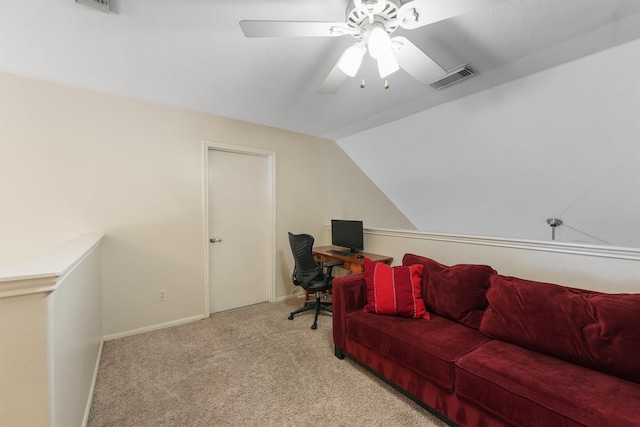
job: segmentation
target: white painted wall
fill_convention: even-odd
[[[57,288],[49,298],[53,298],[52,326],[53,352],[53,382],[52,393],[55,426],[75,426],[86,425],[93,395],[94,383],[98,368],[102,345],[101,264],[101,253],[99,245],[93,250],[70,272],[57,282]]]
[[[348,154],[399,208],[420,231],[551,240],[551,230],[545,220],[551,217],[561,218],[566,224],[557,229],[557,240],[571,242],[605,243],[617,246],[640,247],[640,39],[632,42],[577,60],[340,140],[339,144]]]
[[[393,265],[401,265],[404,254],[411,253],[428,257],[446,265],[465,264],[483,264],[492,266],[499,274],[555,284],[610,293],[640,293],[640,249],[624,249],[594,245],[524,240],[517,239],[483,238],[473,236],[436,234],[421,232],[408,232],[372,228],[365,231],[365,249],[369,252],[393,257]],[[327,227],[324,234],[329,235],[330,231]]]
[[[0,268],[28,259],[39,248],[52,247],[78,234],[98,232],[106,235],[102,244],[104,335],[111,336],[203,315],[204,272],[202,198],[202,140],[244,146],[276,152],[277,297],[287,297],[293,289],[289,275],[293,264],[286,231],[307,232],[321,237],[324,226],[333,215],[361,217],[375,224],[406,225],[407,221],[334,142],[184,109],[103,94],[4,73],[0,74]],[[346,181],[340,186],[325,178],[333,173],[335,164]],[[346,210],[340,207],[354,196],[364,200],[373,196],[375,203],[350,204]],[[158,288],[167,290],[167,301],[158,302]]]

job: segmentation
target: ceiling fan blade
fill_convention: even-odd
[[[506,0],[413,0],[402,5],[399,10],[398,15],[401,21],[400,26],[406,29],[413,29],[470,12],[478,9],[505,1]]]
[[[319,88],[317,93],[326,94],[332,94],[336,92],[348,77],[340,68],[339,65],[342,57],[336,64],[327,76]]]
[[[308,22],[286,21],[263,21],[243,20],[238,23],[246,37],[334,37],[353,33],[353,30],[348,27],[342,22]]]
[[[398,62],[399,66],[418,81],[426,85],[433,83],[447,74],[446,70],[406,38],[401,36],[392,38],[394,45],[401,44],[398,50],[393,52]]]

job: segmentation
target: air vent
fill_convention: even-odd
[[[474,74],[472,70],[465,64],[449,72],[441,79],[429,85],[437,89],[443,89],[453,84],[461,81],[470,77]]]
[[[104,12],[109,13],[110,10],[109,5],[109,0],[76,0],[76,3],[80,3],[96,9],[100,10]]]

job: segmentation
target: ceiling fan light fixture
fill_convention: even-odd
[[[369,51],[370,55],[375,59],[379,59],[387,55],[391,50],[391,40],[389,35],[386,31],[383,26],[376,26],[369,32],[367,40],[367,44]]]
[[[363,57],[366,52],[366,48],[361,43],[357,43],[347,49],[343,54],[338,64],[339,68],[347,75],[354,78],[360,67]]]
[[[377,60],[378,66],[378,70],[381,78],[384,78],[399,70],[399,65],[397,60],[390,51],[387,54]]]

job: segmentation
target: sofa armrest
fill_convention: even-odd
[[[344,349],[345,343],[346,314],[358,310],[362,310],[366,304],[366,289],[365,285],[364,274],[360,273],[341,277],[334,278],[332,283],[333,327],[333,331],[334,343],[336,347],[336,356],[340,357],[338,354],[340,349]]]

